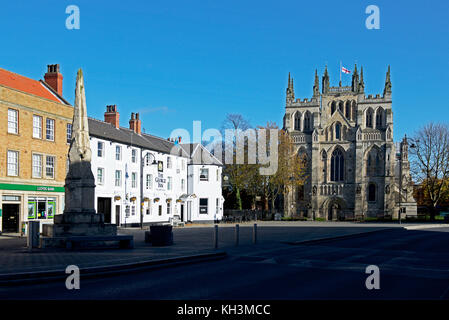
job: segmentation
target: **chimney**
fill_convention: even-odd
[[[62,97],[63,83],[63,77],[61,73],[60,72],[60,68],[59,64],[55,64],[53,65],[47,65],[47,72],[44,76],[44,79],[46,83]]]
[[[131,113],[131,118],[129,122],[130,129],[134,131],[135,133],[140,135],[141,133],[141,121],[139,118],[139,113],[133,114],[135,113]]]
[[[113,125],[117,128],[119,128],[119,112],[118,114],[116,105],[110,105],[106,106],[106,111],[104,115],[104,121]]]

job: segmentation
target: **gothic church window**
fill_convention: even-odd
[[[344,156],[342,152],[339,148],[338,148],[333,151],[331,159],[331,181],[336,181],[336,182],[340,181],[344,181]]]
[[[340,123],[336,123],[335,130],[335,138],[339,140],[341,139],[341,125]]]
[[[331,116],[336,110],[336,103],[334,100],[331,105]]]
[[[322,155],[322,160],[323,176],[323,182],[326,183],[327,181],[327,155],[326,151],[323,150]]]
[[[356,121],[357,114],[356,105],[355,101],[352,101],[352,120],[355,121]]]
[[[379,108],[376,112],[376,128],[383,128],[384,126],[384,113],[382,108]]]
[[[301,114],[298,112],[296,112],[295,115],[294,126],[294,130],[300,130],[301,118]]]
[[[310,131],[311,129],[311,119],[310,112],[306,112],[304,118],[304,131]]]
[[[345,105],[345,116],[349,121],[350,117],[351,111],[351,106],[350,101],[347,101]]]
[[[366,127],[372,128],[373,126],[373,111],[370,107],[366,112]]]

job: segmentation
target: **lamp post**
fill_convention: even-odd
[[[144,156],[143,154],[143,150],[141,150],[141,154],[140,173],[140,198],[141,202],[140,211],[140,226],[142,230],[143,228],[143,209],[144,205],[143,196],[143,173],[144,163],[146,162],[146,158],[150,156],[153,157],[153,162],[149,165],[157,165],[156,159],[154,154],[149,152],[147,152]]]

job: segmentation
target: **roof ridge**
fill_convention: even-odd
[[[0,69],[9,73],[16,75],[20,77],[26,78],[34,81],[38,81],[41,79],[37,80],[36,80],[32,78],[25,76],[15,72],[5,69],[1,67],[0,68]]]

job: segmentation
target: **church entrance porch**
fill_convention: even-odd
[[[333,198],[329,198],[323,202],[322,208],[325,215],[326,220],[330,221],[345,220],[345,215],[346,205],[345,201],[341,198],[337,197],[331,197]]]

